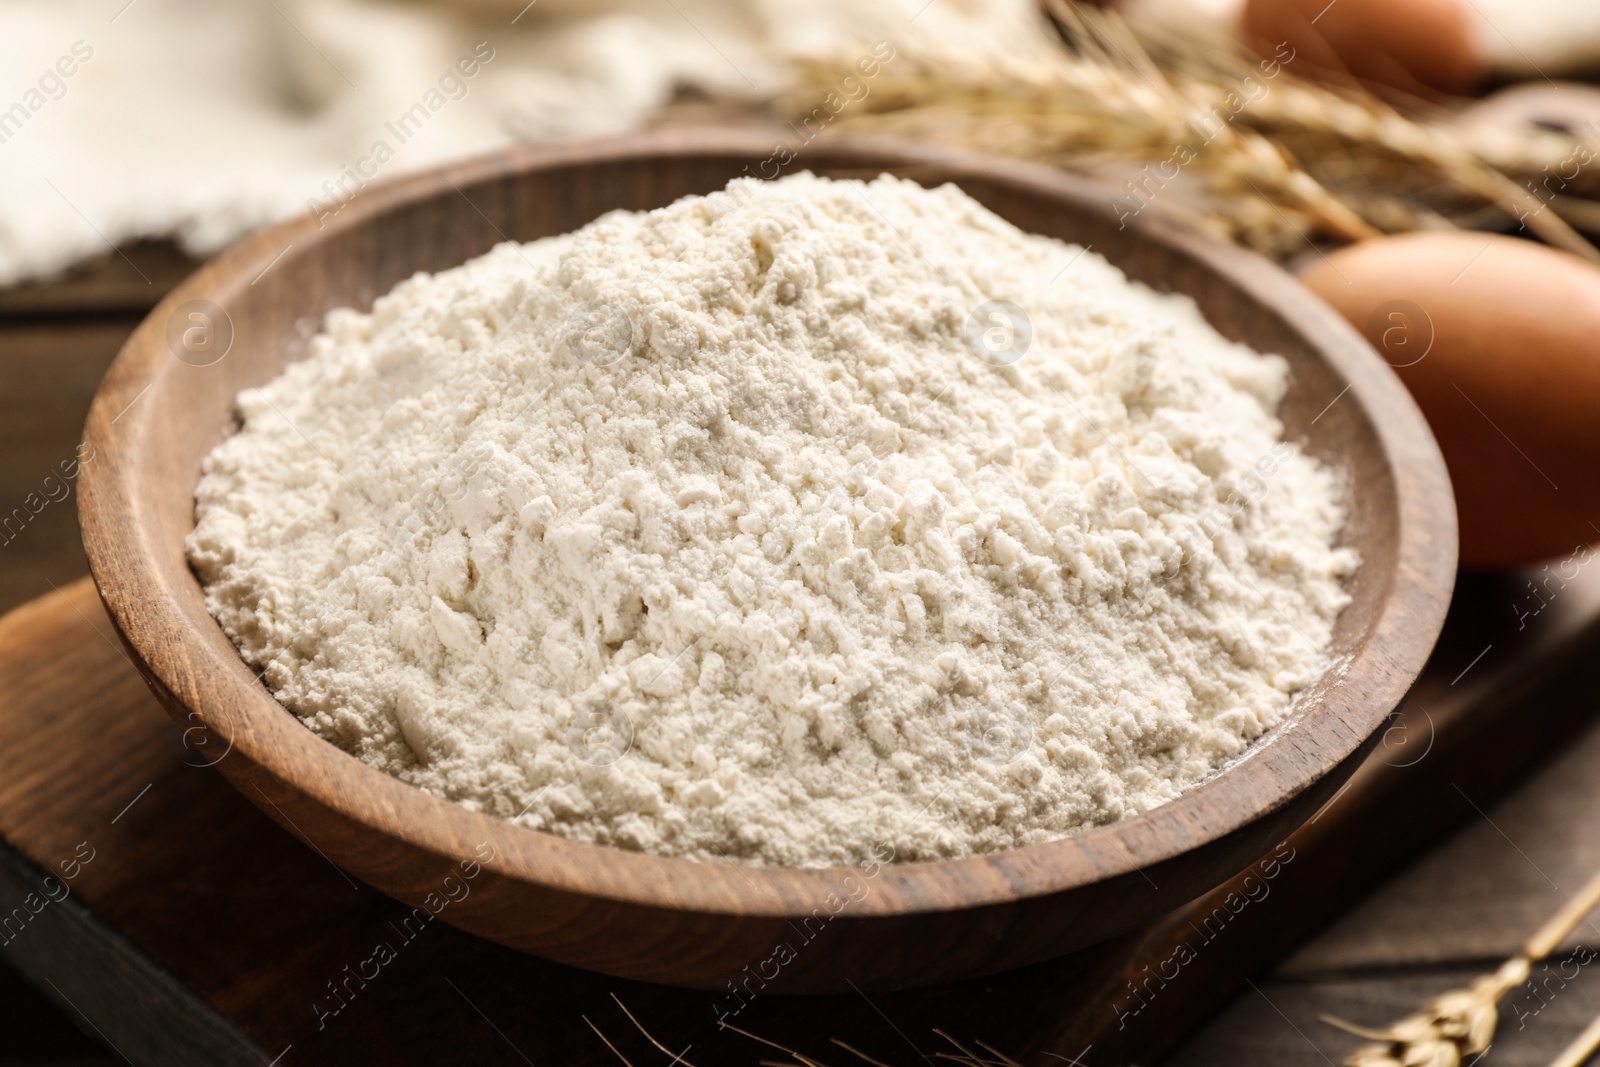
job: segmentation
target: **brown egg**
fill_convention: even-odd
[[[1473,37],[1473,26],[1466,0],[1247,0],[1240,20],[1243,39],[1264,58],[1275,58],[1297,74],[1348,83],[1352,77],[1371,84],[1395,88],[1412,95],[1459,94],[1469,90],[1483,73],[1483,62]]]
[[[1459,509],[1462,565],[1477,568],[1509,567],[1563,554],[1600,537],[1600,269],[1572,255],[1517,238],[1478,232],[1412,234],[1366,241],[1309,261],[1301,279],[1360,330],[1405,382],[1429,421],[1449,467]]]

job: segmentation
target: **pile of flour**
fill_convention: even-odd
[[[767,184],[748,179],[648,214],[612,213],[567,236],[499,248],[454,270],[408,279],[366,313],[334,311],[305,361],[237,401],[241,428],[206,460],[189,552],[214,614],[275,694],[321,736],[403,780],[474,809],[573,838],[672,856],[790,866],[844,865],[890,849],[899,861],[966,855],[1054,839],[1158,806],[1241,753],[1320,672],[1354,555],[1332,546],[1343,520],[1340,479],[1280,439],[1285,363],[1223,340],[1187,300],[1135,285],[1093,252],[1017,230],[952,186],[931,190],[887,176],[863,185],[800,174]],[[1027,319],[995,317],[992,301],[1011,301]]]

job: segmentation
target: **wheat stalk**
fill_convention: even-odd
[[[1552,1061],[1550,1067],[1582,1067],[1600,1047],[1600,1016],[1587,1026],[1583,1032]]]
[[[1533,964],[1549,956],[1592,910],[1600,906],[1600,873],[1596,875],[1495,972],[1478,977],[1467,989],[1448,992],[1432,1000],[1421,1010],[1381,1029],[1366,1028],[1329,1015],[1320,1016],[1324,1022],[1374,1042],[1356,1050],[1345,1061],[1347,1067],[1457,1067],[1465,1058],[1484,1052],[1492,1042],[1498,1021],[1498,1004],[1506,993],[1527,981]]]
[[[1368,93],[1301,80],[1286,65],[1269,78],[1236,44],[1221,38],[1177,40],[1130,24],[1114,13],[1081,7],[1069,0],[1043,0],[1060,32],[1041,60],[1006,67],[971,61],[957,51],[904,53],[883,68],[865,97],[842,108],[834,125],[1029,159],[1096,174],[1165,163],[1182,144],[1194,153],[1181,170],[1194,176],[1186,199],[1211,227],[1271,255],[1287,255],[1322,237],[1348,242],[1381,233],[1518,220],[1551,244],[1600,262],[1600,254],[1563,216],[1591,223],[1600,206],[1568,195],[1541,199],[1527,187],[1573,152],[1571,140],[1544,130],[1472,129],[1444,113],[1407,115]],[[837,57],[801,60],[799,86],[785,105],[801,115],[837,81]],[[1267,88],[1240,108],[1224,107],[1229,95],[1250,84]],[[1570,189],[1600,193],[1600,167]],[[1018,42],[1017,53],[1038,57],[1039,41]]]

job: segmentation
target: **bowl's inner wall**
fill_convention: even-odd
[[[193,527],[193,492],[202,458],[229,432],[237,392],[264,384],[301,356],[329,310],[340,307],[364,308],[414,272],[449,269],[507,239],[525,241],[570,231],[609,210],[657,208],[686,195],[712,192],[756,162],[748,157],[715,152],[649,161],[597,159],[571,165],[559,180],[539,172],[438,185],[440,191],[385,210],[380,224],[351,215],[329,219],[326,239],[292,248],[256,282],[233,280],[209,294],[234,320],[235,346],[221,362],[202,369],[175,363],[143,402],[166,411],[159,420],[176,428],[146,443],[147,466],[126,473],[158,507],[162,544],[147,546],[185,571],[183,541]],[[1341,395],[1348,384],[1299,330],[1248,293],[1216,274],[1204,253],[1177,241],[1157,212],[1148,212],[1122,229],[1112,208],[1063,200],[1058,192],[1010,184],[925,162],[863,169],[858,155],[824,149],[809,150],[794,166],[837,177],[869,178],[887,169],[931,186],[950,180],[1022,229],[1088,245],[1138,281],[1189,294],[1220,333],[1260,350],[1279,353],[1291,363],[1291,384],[1280,413],[1288,438],[1346,474],[1350,511],[1341,541],[1361,546],[1361,567],[1346,586],[1354,599],[1335,627],[1333,652],[1354,651],[1370,633],[1395,575],[1397,544],[1395,484],[1376,433],[1359,401]],[[205,610],[200,588],[191,575],[184,591],[185,611],[215,649],[233,649]],[[1322,693],[1326,678],[1297,702],[1296,719]],[[237,670],[250,670],[232,653]]]

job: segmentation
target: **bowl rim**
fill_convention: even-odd
[[[494,182],[567,167],[699,154],[763,159],[772,149],[771,133],[717,128],[680,128],[512,148],[374,183],[329,220],[302,214],[258,232],[203,266],[159,302],[124,344],[93,399],[84,439],[96,460],[80,468],[79,509],[86,555],[106,610],[149,681],[230,743],[229,753],[286,791],[299,792],[354,822],[453,863],[488,842],[496,874],[549,889],[667,911],[784,918],[807,914],[850,875],[868,874],[883,888],[851,903],[860,918],[1000,905],[1130,876],[1234,833],[1291,800],[1358,750],[1399,703],[1425,662],[1442,625],[1455,575],[1456,514],[1443,459],[1422,415],[1395,373],[1337,313],[1273,262],[1214,237],[1161,204],[1140,212],[1126,224],[1202,265],[1220,280],[1281,317],[1346,385],[1376,435],[1394,482],[1397,547],[1393,577],[1367,634],[1338,670],[1346,683],[1305,708],[1298,697],[1289,715],[1222,770],[1151,811],[1058,840],[961,858],[832,868],[763,867],[665,857],[567,839],[469,810],[389,776],[312,733],[265,689],[217,625],[234,663],[220,662],[214,639],[198,640],[156,562],[155,529],[140,509],[139,446],[152,430],[155,406],[136,404],[144,392],[184,367],[168,351],[162,324],[178,305],[197,298],[219,302],[270,268],[292,262],[321,239],[372,224],[398,209]],[[1115,191],[1046,166],[880,139],[839,136],[818,150],[830,158],[855,155],[865,167],[931,167],[1079,204],[1108,202]]]

